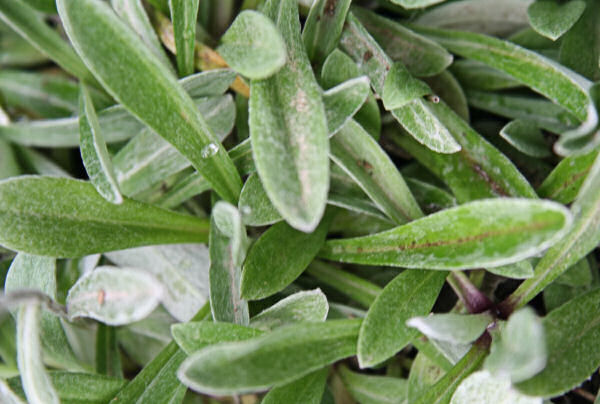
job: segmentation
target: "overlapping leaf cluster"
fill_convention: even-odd
[[[11,403],[178,403],[242,401],[252,403],[507,403],[539,404],[555,396],[594,398],[597,380],[584,383],[600,367],[600,278],[594,252],[600,241],[600,3],[594,0],[383,0],[379,2],[340,0],[193,1],[189,0],[0,0],[0,275],[0,401]]]

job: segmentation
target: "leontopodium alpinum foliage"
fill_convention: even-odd
[[[414,404],[525,404],[595,402],[600,378],[600,275],[595,253],[600,237],[600,1],[593,0],[0,0],[0,281],[0,403],[113,403]]]

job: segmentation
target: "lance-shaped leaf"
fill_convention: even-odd
[[[490,268],[485,268],[490,272],[500,276],[516,279],[525,279],[533,277],[534,273],[532,263],[528,260],[524,260],[516,263]]]
[[[333,217],[333,213],[327,213],[317,228],[311,233],[305,233],[294,229],[284,222],[278,223],[270,227],[251,247],[245,262],[241,282],[242,297],[251,300],[255,300],[264,298],[282,290],[296,279],[309,265],[323,245],[330,224]]]
[[[25,393],[30,404],[56,404],[60,403],[58,396],[46,371],[42,359],[42,355],[39,324],[41,320],[41,307],[37,304],[26,304],[19,309],[17,321],[17,342],[18,366]]]
[[[521,120],[516,120],[510,122],[501,129],[500,136],[518,150],[526,155],[540,158],[549,157],[551,153],[541,131],[539,129],[533,122]]]
[[[564,36],[561,40],[559,52],[559,62],[563,65],[579,73],[595,82],[600,81],[600,65],[598,61],[600,57],[600,39],[598,34],[600,31],[600,25],[598,21],[598,13],[600,13],[600,7],[598,2],[586,0],[585,10],[575,24]],[[586,48],[587,52],[578,52],[581,48]]]
[[[123,379],[94,374],[57,371],[50,371],[48,375],[52,383],[61,402],[87,402],[91,403],[102,402],[107,402],[122,388],[127,384],[127,380]],[[6,380],[10,387],[20,396],[25,398],[22,384],[20,378],[17,377]]]
[[[451,207],[456,206],[456,198],[447,191],[441,188],[426,182],[421,181],[413,178],[406,178],[406,182],[415,198],[419,204],[426,213],[433,213],[443,209],[451,208]]]
[[[21,170],[14,150],[9,143],[2,140],[0,140],[0,179],[4,179],[15,176],[21,174]]]
[[[195,36],[199,4],[199,0],[169,0],[169,6],[172,22],[173,20],[173,28],[176,52],[176,57],[179,75],[183,77],[190,75],[194,72],[195,46]]]
[[[274,386],[280,386],[341,359],[354,355],[356,351],[356,340],[361,320],[334,320],[321,323],[301,323],[280,328],[262,336],[241,342],[225,343],[207,347],[192,355],[185,360],[178,372],[179,379],[189,387],[197,391],[209,394],[234,394],[264,390]]]
[[[410,30],[402,25],[390,19],[382,17],[366,9],[355,7],[352,11],[390,58],[395,61],[401,61],[406,67],[410,73],[418,77],[425,77],[437,75],[446,69],[453,62],[453,56],[435,42]]]
[[[585,1],[579,0],[572,1],[562,4],[554,0],[538,0],[530,5],[527,12],[530,23],[533,29],[540,34],[555,41],[566,32],[575,24],[585,10],[586,6]]]
[[[16,1],[4,2],[0,5],[0,18],[23,37],[32,45],[41,52],[53,60],[60,66],[68,72],[81,79],[86,79],[95,82],[92,76],[80,59],[67,42],[62,39],[58,33],[50,28],[36,11],[27,4],[20,0],[14,0]]]
[[[461,360],[438,380],[433,386],[429,387],[420,395],[418,399],[413,401],[416,404],[449,404],[452,396],[459,385],[464,380],[477,369],[479,368],[488,352],[487,344],[484,341],[480,342],[476,342],[469,351],[465,354]]]
[[[123,193],[128,196],[134,196],[144,191],[176,173],[190,166],[190,161],[177,151],[173,146],[149,129],[145,129],[128,142],[115,156],[113,161],[116,177]],[[202,98],[195,100],[199,109],[206,119],[209,125],[219,140],[223,139],[230,133],[234,124],[235,112],[232,96],[228,95]]]
[[[392,114],[398,121],[413,137],[426,146],[439,153],[454,153],[461,149],[448,131],[431,111],[424,100],[420,98],[426,85],[413,78],[408,86],[404,87],[405,81],[402,77],[410,76],[403,66],[392,68],[392,61],[355,17],[350,13],[340,41],[340,47],[351,56],[365,74],[370,78],[372,87],[381,98],[385,97],[386,108],[402,105],[398,108],[392,109]]]
[[[106,257],[119,266],[141,269],[152,274],[165,288],[162,303],[171,315],[180,321],[189,321],[208,300],[208,292],[209,282],[208,277],[210,260],[207,246],[200,244],[181,244],[178,245],[149,246],[107,253]]]
[[[531,308],[525,308],[512,314],[506,324],[500,324],[500,330],[494,336],[490,354],[486,359],[484,366],[490,373],[501,378],[507,378],[514,383],[526,380],[543,370],[546,364],[547,356],[544,329],[542,322]]]
[[[287,55],[284,41],[271,20],[261,13],[247,9],[239,14],[221,39],[221,44],[217,50],[232,69],[251,79],[264,79],[276,73],[286,62]]]
[[[85,85],[81,85],[79,118],[80,130],[80,147],[82,159],[91,183],[92,183],[100,195],[110,202],[116,204],[120,204],[124,201],[114,175],[113,167],[99,123],[95,108],[91,97]]]
[[[503,72],[476,61],[467,59],[461,59],[453,62],[449,69],[459,81],[463,87],[475,90],[488,91],[502,90],[520,87],[522,84],[507,74]]]
[[[381,95],[384,106],[387,110],[394,110],[402,107],[413,100],[424,96],[432,92],[428,85],[424,82],[414,78],[402,64],[398,63],[393,63],[386,76]]]
[[[339,366],[339,373],[346,388],[353,398],[362,404],[395,404],[402,403],[407,394],[408,383],[406,379],[402,379],[393,377],[366,375],[350,371],[346,366]]]
[[[446,278],[447,272],[407,270],[398,276],[385,287],[370,307],[361,327],[358,342],[358,358],[361,368],[373,366],[392,356],[403,348],[418,335],[418,331],[407,326],[406,321],[413,317],[429,313]]]
[[[78,91],[77,84],[65,77],[46,73],[33,73],[14,70],[3,70],[0,74],[0,91],[2,91],[5,107],[13,106],[27,110],[42,118],[55,118],[66,117],[78,111],[77,99]],[[103,103],[104,107],[111,105]],[[98,96],[95,101],[100,101]]]
[[[67,310],[71,318],[80,317],[89,317],[110,325],[118,326],[141,320],[151,313],[159,303],[163,293],[163,287],[154,277],[142,271],[128,268],[120,268],[104,266],[97,268],[80,278],[70,290],[67,296]]]
[[[564,204],[569,204],[575,199],[598,154],[598,150],[593,150],[583,154],[577,154],[564,158],[551,172],[537,190],[540,197],[551,199]]]
[[[436,213],[410,223],[378,234],[350,239],[329,240],[321,251],[319,256],[333,260],[370,265],[386,265],[413,268],[449,270],[499,266],[516,262],[535,255],[551,246],[563,237],[569,229],[572,221],[570,213],[564,206],[548,201],[503,198],[476,201]]]
[[[570,229],[555,246],[548,250],[544,256],[537,264],[534,271],[534,276],[521,284],[518,289],[500,305],[505,309],[518,308],[528,302],[569,268],[595,248],[600,241],[600,157],[596,159],[571,209],[574,217],[574,222]]]
[[[263,399],[262,404],[277,404],[281,403],[292,404],[318,404],[322,402],[323,393],[325,389],[329,369],[325,367],[285,385],[273,388],[269,392]]]
[[[35,256],[19,253],[12,262],[6,277],[4,285],[4,293],[24,291],[37,291],[46,295],[52,301],[57,301],[57,270],[55,258]],[[76,371],[80,371],[85,368],[75,355],[59,317],[49,311],[41,311],[40,335],[44,350],[44,356],[47,362],[54,366]]]
[[[0,126],[0,137],[25,146],[48,147],[79,147],[79,121],[77,117],[48,120],[38,120],[26,122],[16,122],[6,126]],[[98,112],[98,118],[101,129],[105,135],[105,142],[110,143],[118,142],[128,139],[141,130],[144,126],[138,120],[133,117],[121,106],[114,106]]]
[[[270,202],[257,173],[252,173],[246,181],[242,189],[239,202],[238,207],[243,217],[243,221],[246,225],[255,226],[263,226],[275,223],[282,220],[281,216]]]
[[[58,0],[57,5],[62,21],[69,37],[80,55],[109,93],[129,110],[134,115],[177,148],[212,185],[217,193],[227,200],[236,203],[241,189],[241,179],[223,147],[215,137],[202,116],[197,111],[192,101],[165,66],[156,59],[148,48],[137,46],[138,38],[114,13],[106,3],[91,0]],[[113,66],[122,66],[117,71]]]
[[[348,80],[328,90],[323,93],[323,99],[327,120],[329,137],[338,132],[359,110],[362,107],[370,93],[369,88],[369,80],[365,75],[354,79]]]
[[[111,5],[115,11],[123,20],[127,22],[138,35],[144,43],[161,62],[170,70],[174,72],[173,67],[158,38],[147,15],[141,0],[111,0]]]
[[[298,230],[310,232],[316,228],[324,212],[329,185],[328,134],[326,118],[320,89],[315,79],[300,36],[300,26],[296,2],[290,0],[270,0],[262,11],[275,22],[283,37],[287,48],[288,60],[278,73],[268,79],[252,81],[251,86],[249,126],[255,164],[268,196],[273,204],[288,223]]]
[[[326,320],[329,309],[329,305],[326,297],[320,289],[316,289],[312,291],[304,291],[296,293],[281,300],[272,306],[264,310],[252,318],[250,322],[250,326],[266,331],[291,323],[298,322],[321,322]]]
[[[444,368],[432,360],[426,355],[424,350],[420,349],[414,360],[409,373],[407,394],[406,396],[410,403],[414,402],[422,395],[442,377],[443,377],[447,370],[452,369],[452,364],[446,360],[439,352],[438,355],[444,359],[448,367]],[[431,344],[425,346],[432,347]]]
[[[0,182],[0,244],[12,249],[33,254],[61,257],[77,257],[101,252],[152,244],[159,244],[193,242],[206,242],[208,238],[208,224],[206,220],[172,212],[127,199],[120,205],[111,204],[99,195],[91,184],[81,181],[59,178],[30,176],[11,179]]]
[[[417,329],[429,338],[442,341],[459,344],[469,343],[475,340],[484,332],[486,328],[493,320],[490,315],[484,313],[480,314],[464,315],[452,313],[445,313],[443,314],[435,314],[427,316],[417,317],[410,318],[405,324],[409,326]]]
[[[313,3],[310,10],[302,33],[302,37],[309,59],[315,64],[320,65],[326,58],[337,46],[350,5],[351,0],[318,0]]]
[[[516,168],[510,160],[485,140],[445,104],[441,102],[432,106],[436,114],[449,129],[462,148],[461,153],[447,154],[434,153],[421,145],[408,136],[400,135],[396,132],[390,133],[392,139],[402,146],[423,165],[448,184],[459,202],[468,201],[495,196],[513,196],[535,198],[536,194],[527,180]]]
[[[472,374],[463,381],[458,387],[452,397],[450,404],[469,404],[473,403],[488,404],[542,404],[542,398],[536,397],[530,397],[517,391],[512,387],[509,379],[505,378],[499,378],[492,376],[488,371],[479,371]]]
[[[528,26],[527,8],[534,0],[506,0],[499,2],[492,0],[462,0],[457,2],[453,1],[428,10],[416,19],[417,23],[425,26],[484,33],[503,37],[508,35]]]
[[[600,289],[595,290],[575,298],[567,303],[552,311],[542,321],[546,336],[545,340],[548,356],[545,368],[534,377],[518,384],[517,388],[525,394],[546,397],[552,397],[557,396],[577,386],[590,377],[600,363],[600,350],[596,342],[600,336],[599,308],[600,300]]]
[[[355,121],[351,120],[331,139],[331,158],[338,165],[353,179],[383,212],[397,224],[401,224],[422,216],[422,212],[411,193],[402,176],[389,157],[372,137]]]
[[[362,76],[358,67],[350,57],[338,49],[334,49],[327,58],[324,63],[321,72],[321,83],[324,89],[330,89],[347,81]],[[366,101],[359,111],[356,113],[355,118],[371,136],[377,139],[379,138],[381,127],[381,118],[379,108],[374,96],[371,92]]]
[[[478,109],[481,109],[507,118],[527,120],[535,123],[539,127],[554,133],[561,133],[577,125],[578,121],[575,116],[560,106],[552,102],[536,97],[525,96],[501,93],[496,93],[471,90],[467,90],[466,94],[469,105]]]
[[[210,264],[209,278],[210,282],[210,298],[212,315],[215,321],[231,322],[243,325],[247,325],[249,321],[248,305],[241,295],[241,284],[242,268],[248,246],[248,242],[245,228],[242,222],[242,218],[238,210],[227,202],[220,201],[214,206],[211,218],[211,227],[209,244]]]
[[[574,72],[568,70],[536,52],[531,51],[506,41],[488,36],[474,33],[419,27],[418,31],[437,41],[452,52],[466,58],[479,61],[504,72],[510,75],[532,89],[560,105],[575,115],[581,121],[585,120],[588,114],[589,97],[587,93],[591,85],[591,82]]]
[[[264,334],[260,330],[232,323],[201,321],[193,321],[191,322],[176,324],[171,327],[171,331],[174,339],[181,348],[189,355],[209,345],[225,342],[230,342],[241,341],[253,338]]]

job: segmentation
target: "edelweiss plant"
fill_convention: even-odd
[[[485,404],[600,403],[596,373],[600,363],[600,278],[594,252],[600,241],[600,4],[597,0],[317,0],[0,0],[0,281],[0,403],[56,403]]]

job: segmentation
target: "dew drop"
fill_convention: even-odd
[[[202,158],[207,158],[211,157],[216,154],[219,150],[219,147],[214,143],[210,143],[201,150],[201,154]]]

